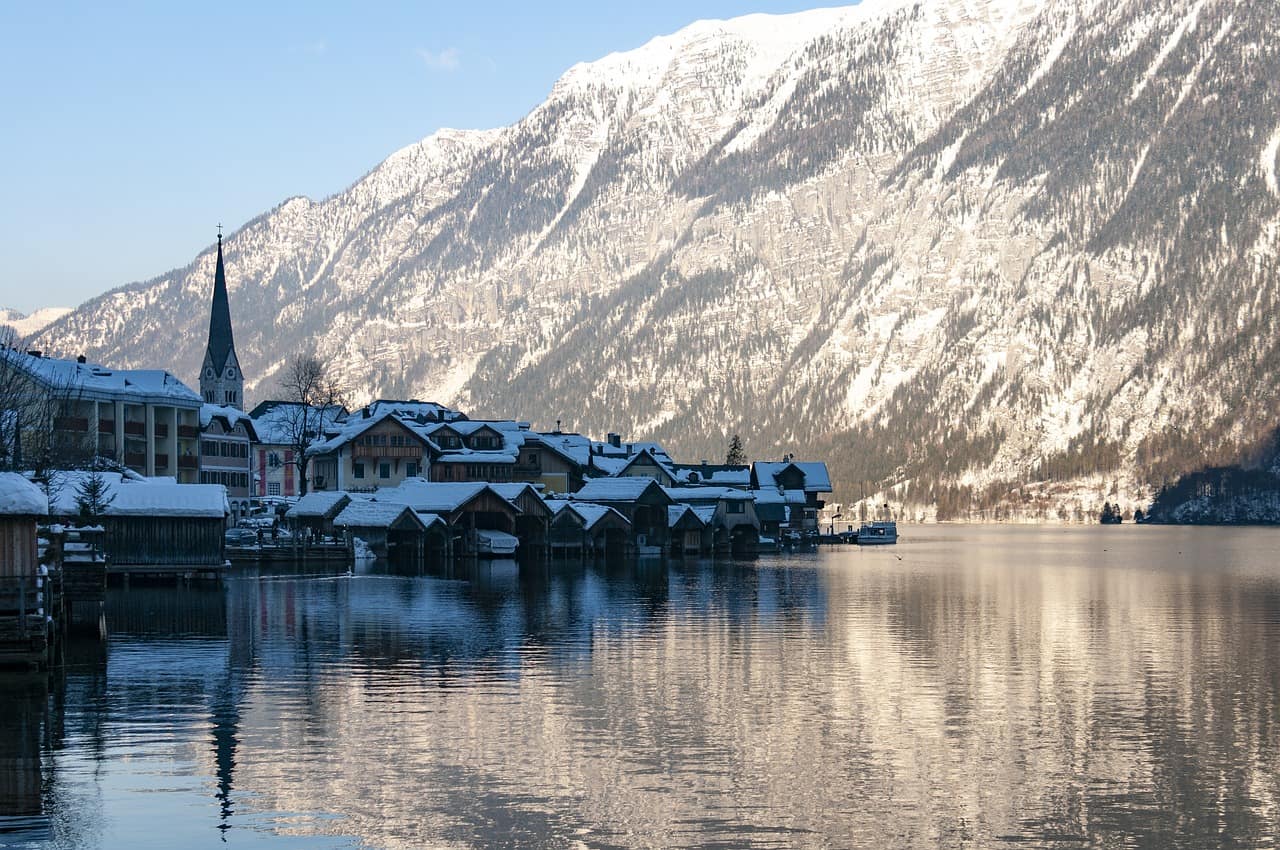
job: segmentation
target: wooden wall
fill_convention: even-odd
[[[0,577],[34,576],[38,570],[37,531],[36,520],[32,517],[8,516],[0,516]]]
[[[224,561],[223,521],[219,518],[169,518],[111,517],[106,520],[107,539],[105,544],[108,556],[113,565],[182,566],[221,566]]]

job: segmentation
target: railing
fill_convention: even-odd
[[[194,456],[182,456],[178,458],[178,468],[186,470],[189,469],[191,470],[198,469],[199,465],[198,458]]]
[[[100,419],[98,422],[98,433],[103,434],[115,434],[115,421],[112,419]]]
[[[155,429],[155,436],[160,437],[168,437],[168,427],[167,423],[157,422],[154,427]]]
[[[89,423],[87,418],[79,417],[63,416],[61,417],[55,417],[53,423],[55,430],[82,432],[87,431]]]
[[[422,455],[422,449],[418,446],[370,446],[354,445],[352,457],[393,458],[407,458],[420,459]]]
[[[155,466],[158,469],[167,469],[168,467],[169,454],[157,454],[154,456]]]
[[[200,434],[199,427],[191,425],[179,424],[177,427],[177,434],[179,438],[198,438]]]
[[[124,452],[124,462],[126,466],[135,467],[145,467],[146,461],[146,457],[145,453],[129,452]]]
[[[124,424],[124,434],[146,437],[145,422],[126,421]]]

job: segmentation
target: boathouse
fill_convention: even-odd
[[[37,523],[48,511],[48,503],[42,490],[17,473],[0,473],[0,664],[14,663],[44,665],[48,659],[48,630],[45,613],[53,614],[42,595],[47,591],[39,562]]]
[[[417,512],[408,505],[365,498],[356,498],[349,501],[333,521],[334,526],[365,542],[375,555],[397,561],[419,564],[429,561],[441,561],[448,552],[448,532],[444,521],[436,514]]]
[[[335,519],[351,501],[351,496],[343,491],[312,491],[298,500],[284,516],[295,535],[309,535],[316,541],[325,536],[335,536]]]
[[[567,556],[586,556],[616,559],[628,554],[631,533],[630,524],[621,513],[604,505],[563,500],[548,500],[547,505],[553,512],[549,534],[552,553]]]
[[[651,478],[631,477],[591,479],[574,497],[576,501],[601,504],[616,510],[626,518],[631,527],[634,545],[641,554],[665,551],[670,538],[667,508],[674,503],[663,487]]]
[[[714,544],[712,534],[707,524],[690,505],[679,504],[668,507],[668,523],[671,535],[671,552],[678,556],[689,554],[706,554],[711,552]]]

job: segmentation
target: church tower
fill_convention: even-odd
[[[243,378],[235,351],[230,317],[222,248],[222,236],[219,231],[214,287],[209,328],[208,345],[201,371],[200,380],[201,393],[205,402],[243,409]]]

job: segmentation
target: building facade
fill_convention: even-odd
[[[249,514],[250,498],[253,493],[253,477],[252,473],[253,445],[257,439],[252,420],[246,415],[232,407],[205,404],[202,408],[200,450],[200,484],[220,484],[226,487],[229,507],[234,518],[238,519]]]

